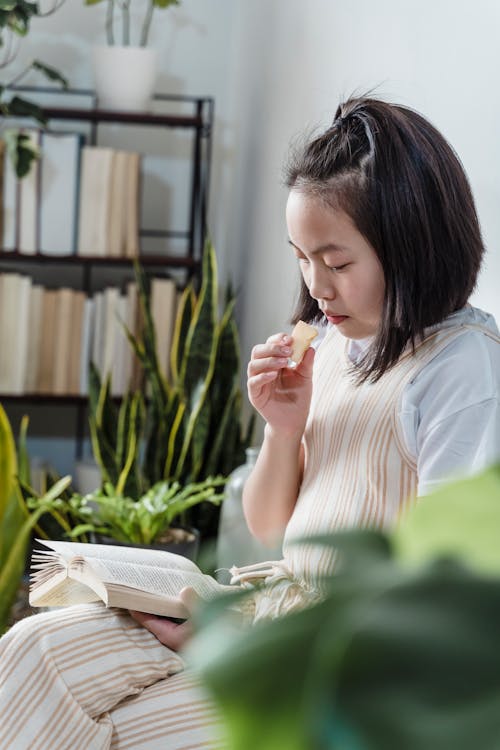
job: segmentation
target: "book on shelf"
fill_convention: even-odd
[[[124,256],[131,258],[138,257],[140,252],[139,230],[140,218],[141,167],[141,157],[139,153],[135,152],[128,152],[128,165],[126,189],[126,205],[125,214],[126,218],[125,237],[125,249]]]
[[[159,615],[184,619],[190,616],[179,594],[186,587],[191,587],[202,599],[209,600],[235,590],[234,586],[221,584],[212,577],[203,573],[196,564],[187,558],[171,552],[122,546],[53,541],[37,540],[48,549],[35,550],[32,555],[29,602],[31,606],[64,606],[102,601],[106,606],[132,609]]]
[[[110,148],[94,146],[83,146],[81,153],[81,176],[79,206],[79,220],[77,253],[81,256],[99,256],[104,257],[108,255],[109,223],[111,184],[114,150]]]
[[[93,334],[94,328],[95,300],[92,298],[86,298],[84,302],[82,325],[82,332],[80,346],[79,395],[87,395],[89,383],[88,381],[89,369],[89,365],[92,358]]]
[[[108,225],[108,255],[112,257],[123,257],[125,253],[127,218],[126,220],[127,203],[126,199],[127,193],[128,165],[129,163],[128,152],[118,150],[113,153],[111,169],[110,182],[109,218]]]
[[[37,386],[37,378],[40,346],[40,342],[42,327],[43,301],[44,288],[41,285],[33,284],[30,291],[28,321],[28,338],[26,368],[24,383],[24,392],[28,393],[32,393],[36,392]]]
[[[75,292],[72,288],[60,287],[56,292],[55,315],[55,326],[53,331],[54,341],[54,356],[52,386],[51,392],[56,395],[68,394],[71,343],[72,329],[71,323],[73,304],[73,300]]]
[[[42,328],[41,332],[37,376],[37,383],[36,392],[44,394],[51,394],[53,391],[54,375],[55,353],[55,339],[54,332],[56,325],[56,316],[57,290],[44,289],[42,308]]]
[[[0,140],[3,157],[2,162],[3,166],[2,177],[2,251],[9,252],[16,250],[18,246],[18,222],[17,218],[18,206],[18,179],[11,159],[7,151],[4,139]]]
[[[85,292],[81,291],[73,291],[71,311],[71,330],[69,352],[67,387],[67,393],[71,395],[80,395],[80,372],[81,354],[83,343],[83,338],[84,312],[87,296]]]
[[[24,389],[28,346],[29,306],[31,279],[18,273],[6,273],[0,275],[0,350],[4,354],[0,359],[0,393],[13,394],[21,394]]]
[[[41,144],[39,220],[40,226],[40,252],[47,255],[70,255],[76,253],[76,249],[79,213],[80,164],[80,157],[83,140],[82,134],[72,132],[68,133],[43,131]]]
[[[158,362],[163,373],[168,377],[170,369],[170,355],[177,301],[177,291],[175,283],[172,279],[166,278],[153,278],[151,281],[151,309],[156,335]]]
[[[24,254],[32,255],[37,252],[39,245],[39,215],[40,187],[39,183],[40,175],[40,159],[33,159],[28,174],[18,181],[18,197],[19,205],[17,214],[18,222],[18,251]],[[41,130],[33,128],[23,128],[23,133],[29,137],[33,149],[39,150],[41,143]]]

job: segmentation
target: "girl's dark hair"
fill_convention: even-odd
[[[357,370],[358,381],[377,380],[394,364],[409,343],[413,346],[422,337],[425,327],[435,324],[465,305],[475,285],[484,250],[478,219],[469,183],[458,157],[446,140],[424,117],[409,108],[366,97],[349,99],[338,107],[333,123],[325,132],[292,153],[285,169],[285,182],[288,187],[316,196],[333,208],[343,210],[374,249],[382,265],[386,285],[381,324],[373,344]],[[302,319],[312,323],[323,316],[303,281],[301,292],[292,323]]]

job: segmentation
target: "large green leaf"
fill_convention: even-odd
[[[4,517],[11,499],[12,494],[14,477],[17,471],[17,463],[14,439],[8,418],[2,405],[0,403],[0,524]]]
[[[500,574],[500,465],[496,465],[473,478],[450,484],[430,495],[419,499],[402,520],[392,537],[396,551],[400,559],[412,564],[418,564],[437,556],[458,556],[483,573]]]
[[[173,384],[175,388],[178,384],[182,363],[184,356],[184,348],[196,301],[196,297],[191,283],[184,289],[179,302],[173,333],[170,360],[170,365]]]
[[[246,629],[222,617],[199,634],[191,647],[191,660],[199,669],[222,710],[232,750],[292,748],[296,750],[384,750],[401,747],[409,750],[494,749],[499,737],[500,656],[497,625],[500,615],[500,578],[484,577],[454,561],[440,561],[411,571],[381,553],[371,536],[367,545],[362,538],[374,532],[357,532],[349,545],[351,559],[355,559],[357,544],[363,565],[345,560],[340,572],[330,582],[323,601],[309,609]],[[330,543],[338,547],[348,533],[332,536]]]
[[[218,300],[218,292],[217,269],[215,251],[211,243],[207,240],[203,256],[202,275],[202,286],[192,316],[184,348],[184,355],[181,371],[181,383],[187,400],[191,401],[194,390],[199,390],[199,385],[202,381],[208,390],[214,366],[214,356],[217,344],[216,335]]]

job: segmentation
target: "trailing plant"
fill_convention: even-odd
[[[229,601],[214,604],[208,626],[201,630],[188,654],[217,701],[228,731],[228,745],[234,750],[327,750],[383,750],[387,748],[485,750],[498,746],[499,726],[497,697],[500,690],[500,653],[498,647],[498,624],[500,617],[500,469],[498,465],[476,478],[449,486],[418,503],[396,532],[348,531],[317,540],[317,544],[334,546],[340,553],[339,572],[324,581],[326,595],[322,603],[285,617],[246,628],[222,615]]]
[[[244,430],[242,424],[242,397],[240,385],[240,343],[234,316],[235,295],[228,288],[222,312],[219,316],[217,264],[214,247],[207,241],[203,254],[201,286],[198,294],[191,283],[182,294],[175,322],[170,361],[170,378],[162,371],[158,363],[156,333],[151,311],[148,281],[142,269],[137,264],[136,271],[143,322],[142,334],[138,337],[127,331],[129,341],[142,365],[145,382],[146,401],[141,393],[128,394],[118,408],[111,398],[110,378],[101,381],[98,371],[92,366],[89,381],[90,423],[93,453],[101,471],[103,482],[109,482],[118,494],[139,497],[159,481],[177,481],[183,486],[215,476],[226,476],[245,460],[245,451],[252,439],[254,416]]]
[[[0,45],[3,54],[0,59],[0,69],[7,67],[16,57],[18,48],[15,42],[15,37],[23,37],[28,34],[32,18],[50,15],[58,9],[65,0],[56,0],[48,11],[41,13],[38,3],[22,1],[16,2],[9,0],[0,0]],[[34,119],[43,128],[46,124],[46,119],[41,108],[30,100],[11,93],[12,89],[32,70],[38,71],[50,80],[55,81],[67,89],[68,81],[57,70],[35,59],[24,70],[9,81],[0,83],[0,114],[4,117],[26,117]],[[38,158],[38,150],[31,142],[29,136],[17,129],[6,129],[3,134],[6,143],[8,155],[12,160],[17,175],[20,179],[27,174],[34,159]]]
[[[131,35],[130,31],[131,23],[131,12],[135,6],[132,0],[107,0],[107,5],[105,25],[106,35],[108,45],[115,45],[115,31],[116,11],[120,12],[122,29],[121,38],[121,44],[124,46],[131,46]],[[180,5],[180,0],[146,0],[144,14],[140,23],[139,46],[143,47],[147,45],[151,28],[154,13],[156,9],[167,9],[172,6]],[[91,6],[99,4],[103,0],[85,0],[85,5]]]

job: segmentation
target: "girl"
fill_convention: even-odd
[[[408,109],[361,97],[341,104],[331,127],[296,154],[287,170],[289,240],[304,279],[296,318],[318,323],[324,336],[316,352],[310,348],[298,368],[288,368],[291,338],[282,332],[255,347],[247,370],[250,401],[266,420],[265,437],[257,464],[245,487],[244,506],[251,531],[266,542],[285,531],[283,560],[234,570],[236,581],[266,579],[268,586],[253,595],[251,619],[280,615],[321,597],[320,576],[333,570],[335,561],[327,549],[292,542],[298,538],[347,526],[389,526],[409,501],[455,475],[477,471],[500,456],[499,413],[500,340],[493,318],[466,304],[479,271],[483,247],[470,189],[458,159],[440,134],[423,117]],[[222,744],[215,713],[176,651],[185,641],[190,629],[150,616],[86,606],[36,616],[20,622],[0,641],[0,745],[4,750],[138,748],[143,750],[218,747]]]

